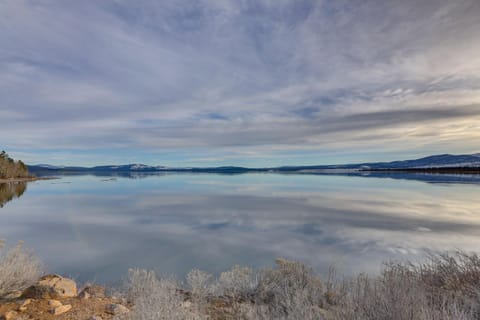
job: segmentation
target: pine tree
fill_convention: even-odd
[[[29,176],[28,169],[26,165],[21,161],[16,161],[9,156],[4,150],[0,154],[0,179],[21,178]]]

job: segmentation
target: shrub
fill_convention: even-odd
[[[217,290],[223,295],[230,297],[234,300],[238,300],[239,299],[245,301],[252,298],[255,289],[258,285],[258,283],[254,277],[254,272],[251,268],[245,267],[241,267],[237,265],[230,270],[221,273],[219,279],[218,278]]]
[[[34,283],[41,276],[41,265],[38,259],[33,255],[32,251],[24,249],[22,242],[18,243],[15,247],[8,249],[5,246],[5,242],[0,239],[0,297],[4,296],[9,293],[24,289]]]
[[[375,276],[363,274],[347,279],[335,279],[335,271],[331,270],[328,280],[324,285],[312,269],[298,262],[278,259],[274,268],[255,271],[249,268],[235,267],[228,271],[221,273],[218,279],[202,271],[194,270],[187,275],[187,284],[184,291],[179,283],[169,278],[158,279],[153,272],[134,270],[130,273],[129,298],[135,304],[134,319],[248,319],[367,320],[480,320],[480,260],[476,254],[456,253],[452,254],[430,255],[427,263],[419,264],[390,262],[385,264],[380,274]],[[184,300],[188,300],[192,307],[186,308]]]
[[[259,281],[255,294],[255,318],[264,319],[322,319],[324,318],[320,308],[323,302],[323,293],[321,280],[313,272],[313,270],[298,262],[290,261],[283,259],[276,259],[276,268],[272,269],[267,269],[260,271],[258,275]]]
[[[431,255],[428,263],[417,265],[406,263],[387,263],[378,277],[370,278],[363,274],[352,280],[345,282],[336,313],[335,319],[382,320],[405,320],[410,319],[427,320],[480,319],[479,309],[480,303],[479,294],[480,272],[479,274],[480,261],[476,255],[470,255],[463,253],[453,254]]]
[[[131,313],[130,318],[137,320],[161,320],[166,319],[177,320],[200,319],[199,317],[193,317],[193,315],[184,304],[184,298],[179,290],[180,284],[172,278],[158,278],[154,272],[138,269],[131,269],[129,273],[126,286],[126,296],[129,301],[134,304],[134,308]]]

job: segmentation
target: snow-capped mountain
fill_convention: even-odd
[[[37,167],[48,169],[52,169],[54,170],[57,169],[61,169],[65,167],[61,166],[58,166],[46,164],[38,164],[34,166]]]
[[[412,160],[396,161],[392,162],[363,164],[372,168],[379,169],[385,168],[386,169],[394,169],[409,168],[413,169],[436,168],[444,168],[455,167],[459,168],[464,167],[480,167],[480,154],[476,154],[466,155],[456,155],[446,154],[430,156],[418,159]]]
[[[104,166],[98,166],[88,169],[95,171],[160,171],[168,169],[168,167],[164,166],[153,166],[142,164],[130,164],[126,165],[122,165]]]

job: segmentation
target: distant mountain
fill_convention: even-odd
[[[480,167],[480,154],[464,155],[459,155],[444,154],[440,155],[435,155],[413,160],[396,161],[392,162],[378,163],[364,164],[365,166],[377,169],[401,169],[405,168],[418,169],[432,168],[473,167]]]
[[[65,167],[61,166],[57,166],[46,164],[36,164],[38,165],[30,166],[28,167],[36,167],[48,169],[60,169]]]
[[[361,163],[357,164],[304,166],[289,166],[266,168],[250,168],[233,166],[211,167],[181,167],[177,168],[162,166],[151,166],[142,164],[113,165],[89,167],[71,167],[53,166],[44,164],[32,166],[28,166],[30,172],[38,174],[45,174],[68,173],[72,174],[89,172],[96,173],[129,173],[176,172],[221,173],[229,174],[253,172],[310,173],[345,171],[367,171],[390,170],[429,170],[436,169],[440,170],[451,169],[455,169],[475,168],[480,170],[480,154],[463,155],[459,155],[441,154],[413,160],[409,160],[386,162]]]

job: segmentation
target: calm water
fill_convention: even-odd
[[[333,176],[259,174],[229,175],[199,174],[172,174],[151,176],[140,179],[120,178],[112,179],[90,176],[80,176],[30,183],[25,191],[19,186],[10,192],[21,197],[5,202],[0,211],[0,238],[7,239],[10,245],[21,239],[40,256],[49,271],[72,276],[82,281],[89,280],[108,282],[120,279],[130,267],[153,268],[165,274],[176,274],[181,276],[194,267],[214,273],[222,271],[236,264],[257,267],[272,265],[275,257],[285,257],[306,262],[322,273],[335,263],[343,273],[362,271],[377,272],[381,262],[387,259],[420,259],[426,250],[448,250],[452,249],[479,250],[480,238],[480,184],[434,184],[411,180]],[[3,187],[1,194],[8,194],[9,190]]]

